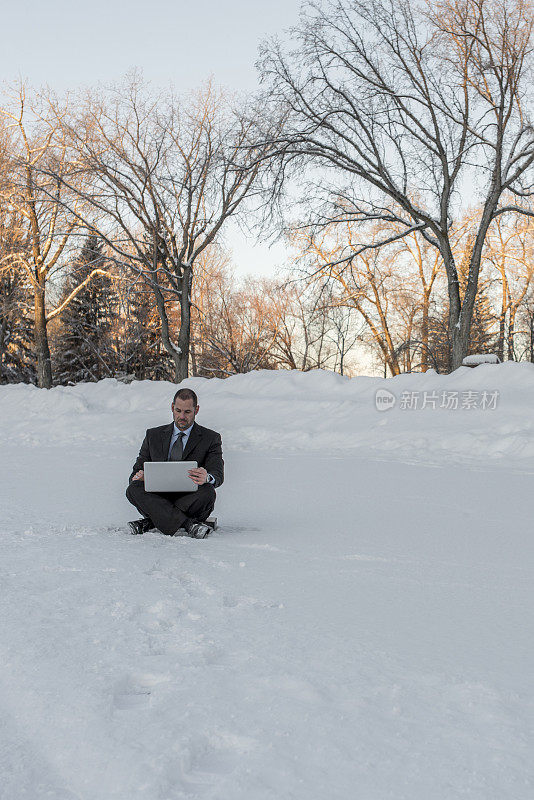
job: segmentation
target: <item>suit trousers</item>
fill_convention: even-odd
[[[183,525],[187,518],[203,521],[209,517],[214,508],[216,495],[214,487],[210,483],[201,484],[196,492],[168,493],[147,492],[144,487],[144,481],[133,480],[126,489],[126,497],[144,516],[150,518],[156,528],[166,535],[174,535]]]

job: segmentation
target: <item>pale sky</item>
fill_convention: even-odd
[[[178,90],[194,89],[212,75],[217,83],[236,90],[254,90],[258,85],[254,66],[260,41],[274,34],[283,34],[284,30],[297,23],[301,0],[219,0],[173,0],[88,0],[84,3],[61,0],[19,0],[3,4],[0,43],[0,76],[8,83],[21,77],[38,86],[47,84],[58,91],[118,80],[133,67],[141,68],[146,79],[161,85],[172,81]],[[285,251],[281,245],[256,245],[232,227],[227,237],[238,273],[271,274],[276,266],[284,261]]]

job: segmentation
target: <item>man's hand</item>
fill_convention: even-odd
[[[188,474],[195,484],[201,485],[207,482],[207,478],[208,474],[206,469],[199,467],[201,468],[196,468],[189,470]]]
[[[132,477],[132,481],[137,480],[143,480],[144,482],[144,470],[140,470]]]

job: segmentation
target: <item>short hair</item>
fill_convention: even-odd
[[[192,389],[188,388],[180,388],[175,394],[173,400],[173,404],[175,404],[178,397],[179,399],[185,400],[192,399],[193,403],[195,409],[198,405],[198,399],[196,393]]]

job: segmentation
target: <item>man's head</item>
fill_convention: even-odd
[[[171,408],[175,425],[180,430],[185,430],[192,425],[199,410],[198,401],[196,393],[190,389],[185,388],[177,390],[172,403]]]

